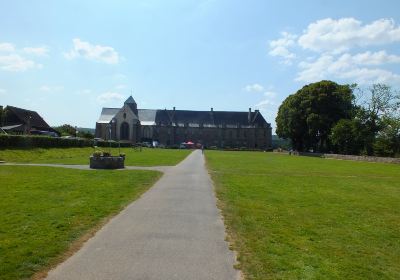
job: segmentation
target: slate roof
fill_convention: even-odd
[[[30,127],[35,129],[40,130],[50,131],[58,133],[58,132],[49,126],[39,114],[35,111],[33,111],[12,106],[7,106],[6,109],[8,112],[7,114],[6,125],[11,126],[9,125],[28,124],[29,121],[30,123]]]
[[[210,126],[218,126],[225,125],[228,127],[236,127],[239,125],[243,127],[256,124],[261,127],[269,125],[260,113],[257,111],[250,113],[250,123],[249,120],[249,112],[214,111],[201,111],[179,110],[172,110],[142,109],[138,109],[138,117],[141,125],[156,125],[158,124],[167,125],[171,124],[179,126],[183,126],[187,125],[193,127],[198,127],[199,125]],[[99,121],[99,123],[109,123],[119,110],[119,108],[103,108]]]
[[[144,109],[138,109],[138,118],[142,125],[155,125],[157,124],[156,119],[157,111],[159,111],[160,110]]]
[[[257,125],[262,126],[269,125],[258,111],[252,112],[250,114],[250,122],[249,119],[249,112],[216,111],[200,111],[178,110],[157,110],[155,121],[158,125],[158,123],[166,124],[171,123],[179,125],[182,124],[186,124],[190,126],[198,126],[199,124],[206,125],[218,126],[223,125],[235,127],[238,125],[245,126],[257,124]]]
[[[136,104],[136,103],[132,96],[131,96],[123,103],[128,104],[132,104],[132,103]]]
[[[99,119],[97,122],[100,123],[110,123],[113,117],[117,114],[120,109],[121,108],[103,108]]]

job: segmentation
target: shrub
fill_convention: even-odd
[[[98,158],[102,156],[102,152],[100,151],[96,151],[93,153],[93,157]]]
[[[37,147],[41,148],[64,147],[83,147],[92,146],[92,141],[84,139],[71,139],[59,138],[44,136],[17,135],[0,135],[0,148],[12,147],[25,148]]]
[[[94,146],[94,141],[92,140],[80,138],[61,138],[44,136],[20,135],[0,135],[0,148],[45,148],[68,147],[89,147]],[[104,147],[129,147],[132,145],[129,143],[122,143],[118,144],[118,142],[97,141],[95,146]]]

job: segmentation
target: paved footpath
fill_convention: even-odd
[[[85,243],[81,249],[63,263],[49,272],[47,279],[128,279],[149,280],[158,279],[167,280],[171,279],[194,280],[200,279],[209,280],[239,279],[239,272],[233,268],[235,261],[234,253],[228,249],[228,244],[224,241],[225,235],[224,227],[221,217],[217,208],[211,180],[204,166],[204,158],[199,150],[190,154],[186,159],[176,166],[167,169],[161,179],[148,191],[105,225],[96,235]]]

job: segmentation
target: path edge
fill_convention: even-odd
[[[224,240],[228,243],[228,247],[230,251],[234,254],[235,262],[233,267],[237,273],[237,280],[245,280],[246,278],[241,268],[242,266],[239,260],[239,253],[236,249],[235,240],[234,236],[236,236],[232,230],[225,221],[225,216],[223,210],[225,203],[218,198],[217,193],[217,187],[218,183],[213,176],[212,172],[205,155],[206,153],[203,154],[205,166],[211,182],[213,189],[213,193],[215,197],[216,201],[216,206],[218,210],[219,215],[223,223],[225,236]]]
[[[101,220],[93,227],[89,229],[81,236],[77,239],[71,242],[71,243],[67,250],[58,255],[39,271],[35,272],[29,279],[34,280],[43,280],[47,277],[49,272],[54,269],[61,264],[71,257],[77,252],[92,238],[107,224],[115,217],[125,210],[133,203],[134,203],[139,199],[153,187],[165,174],[165,172],[154,170],[148,170],[159,173],[157,178],[149,188],[145,190],[141,193],[133,200],[129,202],[122,208],[118,211],[109,215]],[[128,172],[135,170],[127,170]]]

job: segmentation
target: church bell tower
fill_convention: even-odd
[[[126,105],[130,107],[133,112],[134,112],[137,117],[138,115],[137,104],[131,95],[124,103]]]

